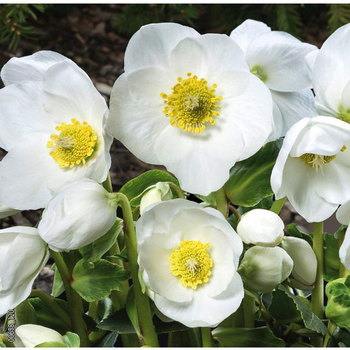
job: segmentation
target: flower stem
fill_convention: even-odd
[[[246,294],[245,295],[243,300],[244,318],[245,328],[254,328],[255,326],[255,299],[252,297]]]
[[[110,174],[109,172],[107,178],[102,184],[102,185],[108,192],[112,193],[113,191],[113,190]]]
[[[271,208],[270,207],[270,211],[275,212],[273,213],[279,214],[285,203],[287,199],[285,196],[284,198],[278,199],[280,200],[275,200]]]
[[[229,208],[230,210],[235,216],[237,220],[238,223],[239,219],[240,221],[241,215],[237,209],[231,204],[229,204]]]
[[[213,347],[212,335],[211,334],[211,329],[207,327],[202,327],[201,329],[202,343],[203,347]]]
[[[215,192],[214,192],[216,200],[217,206],[217,210],[221,212],[224,216],[226,219],[228,216],[228,203],[227,199],[226,194],[223,188],[222,188]]]
[[[138,271],[137,256],[138,258],[136,236],[134,226],[132,213],[129,201],[125,195],[121,193],[117,193],[117,199],[122,209],[123,213],[125,239],[125,243],[128,255],[129,263],[129,267],[131,272],[134,289],[137,314],[138,316],[141,334],[140,339],[142,345],[153,347],[159,347],[158,339],[153,324],[149,300],[147,295],[142,293],[142,291],[138,277]]]
[[[41,290],[33,289],[30,294],[29,298],[38,298],[55,313],[57,317],[61,319],[67,326],[70,330],[71,329],[73,328],[72,323],[70,316],[66,313],[66,311],[61,308],[54,298],[53,298]]]
[[[178,198],[186,199],[185,198],[185,196],[181,188],[172,182],[167,182],[167,183],[172,190],[177,194]]]
[[[71,286],[72,277],[64,260],[60,253],[50,251],[50,253],[55,262],[62,279],[64,285],[67,298],[68,306],[73,326],[73,331],[79,335],[82,347],[88,347],[89,343],[86,330],[86,325],[83,319],[83,315],[84,311],[81,297],[79,296]]]
[[[313,249],[317,258],[317,272],[315,286],[312,292],[311,305],[311,309],[319,318],[323,318],[324,295],[324,291],[323,268],[323,255],[324,251],[323,244],[323,221],[318,223],[314,223],[314,232],[313,245]]]

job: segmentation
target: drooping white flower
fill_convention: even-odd
[[[242,52],[238,46],[228,36],[213,34],[201,35],[191,28],[172,23],[144,25],[131,39],[125,52],[125,73],[116,80],[111,97],[111,110],[108,124],[110,132],[140,159],[148,163],[165,165],[167,169],[178,177],[182,188],[189,192],[206,195],[221,188],[229,177],[229,169],[238,161],[250,157],[262,147],[273,127],[272,102],[269,91],[262,82],[250,73]]]
[[[350,232],[349,228],[347,228],[343,242],[339,250],[339,256],[342,263],[347,269],[350,269]],[[349,226],[350,222],[350,200],[349,200],[343,204],[338,210],[336,214],[337,219],[341,224]]]
[[[348,59],[350,51],[350,24],[346,24],[334,32],[324,43],[315,59],[312,74],[312,80],[316,98],[315,102],[317,111],[322,115],[335,117],[350,123],[350,68],[348,63]]]
[[[297,212],[309,222],[319,222],[323,221],[332,215],[340,204],[344,203],[350,196],[350,125],[335,118],[318,116],[313,118],[304,118],[297,123],[288,131],[271,176],[271,185],[277,199],[287,197]]]
[[[291,274],[293,267],[293,261],[289,255],[280,247],[268,247],[254,246],[246,251],[239,268],[239,272],[244,278],[244,284],[250,289],[257,292],[264,292],[262,293],[270,292],[286,279]]]
[[[34,348],[38,345],[48,342],[56,342],[66,344],[64,339],[61,334],[54,330],[43,326],[32,324],[25,324],[17,327],[15,331],[16,335],[15,346],[17,347]]]
[[[115,224],[117,204],[114,195],[108,192],[100,185],[94,181],[89,179],[83,179],[65,185],[54,197],[49,203],[44,211],[38,227],[38,232],[42,239],[48,243],[50,248],[57,252],[73,250],[81,248],[86,245],[91,243],[102,236]]]
[[[241,238],[244,243],[248,244],[252,244],[262,246],[266,246],[273,247],[280,244],[283,238],[284,234],[284,224],[281,218],[276,214],[268,210],[262,209],[254,209],[242,215],[237,227],[237,232]]]
[[[152,186],[143,193],[140,205],[140,210],[141,216],[146,207],[154,203],[161,202],[159,201],[165,200],[169,200],[173,198],[173,195],[169,185],[166,183],[162,182],[158,182],[156,185]]]
[[[165,316],[182,323],[189,327],[215,326],[237,310],[242,300],[244,293],[242,282],[237,270],[240,255],[243,248],[242,242],[237,234],[218,211],[211,208],[202,208],[199,204],[181,199],[175,199],[169,201],[159,202],[148,207],[136,225],[136,229],[139,257],[139,264],[145,284],[154,294],[154,301],[157,307]]]
[[[65,183],[83,178],[91,178],[98,182],[105,181],[110,164],[109,150],[112,140],[105,130],[108,109],[104,99],[95,88],[86,73],[70,60],[56,53],[43,51],[28,57],[11,59],[2,69],[1,76],[6,85],[0,92],[0,146],[9,152],[0,164],[0,202],[14,209],[35,209],[44,207],[52,197]]]
[[[309,290],[313,289],[316,280],[317,266],[317,259],[315,254],[309,243],[304,240],[300,238],[287,236],[282,240],[281,246],[288,254],[292,259],[294,263],[293,269],[290,278],[291,283],[293,287],[303,290]]]
[[[286,134],[290,127],[302,118],[316,116],[316,111],[314,107],[314,97],[311,89],[312,85],[309,73],[309,69],[304,59],[309,53],[318,51],[316,46],[302,42],[286,32],[272,31],[265,23],[253,20],[246,20],[231,32],[230,36],[241,48],[244,52],[246,60],[251,72],[261,79],[266,85],[270,89],[273,100],[273,110],[275,126],[274,133],[270,135],[270,140],[274,140]]]
[[[46,263],[49,257],[47,245],[40,237],[35,228],[19,226],[0,230],[0,316],[3,316],[8,310],[16,307],[30,295],[33,283],[35,279]]]

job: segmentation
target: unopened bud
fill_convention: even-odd
[[[150,205],[158,202],[163,201],[169,200],[173,198],[173,195],[171,190],[169,184],[162,182],[158,182],[157,184],[151,187],[143,194],[140,205],[140,211],[141,215],[142,215],[145,209]]]

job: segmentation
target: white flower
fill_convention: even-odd
[[[16,210],[8,207],[1,203],[0,204],[0,219],[6,218],[6,217],[14,215],[20,212],[19,210]]]
[[[49,257],[47,246],[45,242],[39,236],[35,228],[17,226],[10,228],[0,230],[0,316],[3,316],[8,310],[16,307],[30,295],[33,283],[35,279],[46,263]]]
[[[142,196],[142,198],[140,204],[140,211],[141,215],[142,215],[147,206],[164,200],[169,200],[173,198],[173,195],[169,185],[167,183],[159,182],[155,185],[150,187],[149,189],[145,190],[145,192]]]
[[[334,32],[325,42],[321,48],[315,60],[312,74],[312,78],[316,99],[316,108],[320,115],[331,116],[350,122],[350,67],[348,62],[350,51],[350,24],[346,24]]]
[[[333,118],[319,116],[312,118],[304,118],[292,127],[287,134],[271,175],[271,185],[277,199],[287,197],[297,212],[309,222],[319,222],[323,221],[332,215],[340,204],[344,203],[350,196],[350,125],[340,120]]]
[[[0,146],[9,152],[0,164],[0,202],[14,209],[35,209],[44,207],[52,197],[65,183],[83,178],[91,178],[100,183],[106,179],[110,163],[109,149],[113,138],[105,133],[105,126],[108,110],[104,99],[95,88],[86,73],[70,60],[56,53],[43,51],[28,57],[11,59],[2,69],[1,76],[6,85],[0,92]]]
[[[290,278],[291,283],[293,287],[303,290],[309,290],[313,289],[316,280],[317,266],[317,259],[315,254],[309,243],[304,240],[300,238],[294,237],[285,237],[282,242],[281,246],[288,254],[292,259],[294,263],[293,269]]]
[[[38,325],[32,324],[25,324],[17,327],[15,331],[16,333],[16,339],[15,343],[16,347],[35,348],[37,345],[48,342],[56,342],[66,344],[61,334],[54,330],[49,328]]]
[[[160,202],[148,207],[136,225],[136,229],[139,257],[139,265],[145,283],[150,290],[154,292],[154,301],[157,307],[164,315],[189,327],[204,327],[215,326],[237,310],[244,295],[243,285],[240,277],[236,270],[243,247],[240,238],[219,212],[211,208],[202,208],[199,204],[181,199],[176,199],[168,201]]]
[[[237,227],[237,232],[241,238],[243,242],[247,244],[251,244],[263,246],[268,246],[273,247],[277,245],[281,242],[284,235],[284,224],[281,218],[276,214],[268,210],[262,209],[254,209],[242,215]]]
[[[50,248],[58,252],[78,249],[91,243],[102,236],[115,224],[117,204],[114,195],[108,192],[100,185],[92,180],[84,179],[65,185],[55,196],[49,203],[47,207],[44,211],[38,227],[38,231],[43,240],[47,242]]]
[[[275,126],[275,131],[270,137],[270,141],[285,135],[292,125],[293,125],[302,118],[315,116],[317,114],[314,107],[314,97],[311,89],[312,85],[309,73],[309,69],[305,61],[305,56],[310,53],[318,51],[316,46],[305,43],[303,43],[291,35],[285,32],[272,31],[265,23],[253,20],[247,20],[232,31],[230,36],[241,48],[244,52],[246,60],[251,72],[261,79],[271,91],[273,102],[273,110]]]
[[[350,231],[348,227],[345,234],[344,240],[339,250],[339,256],[342,263],[347,269],[350,269]],[[350,226],[349,225],[350,221],[350,200],[349,200],[343,204],[338,210],[336,214],[337,219],[341,224]]]
[[[239,268],[239,272],[244,278],[244,284],[252,290],[265,293],[269,292],[275,288],[287,278],[291,274],[293,266],[293,261],[289,255],[281,248],[277,247],[266,247],[254,246],[246,251],[246,252]]]
[[[229,169],[239,160],[245,159],[256,153],[264,144],[273,127],[272,102],[269,91],[262,82],[250,73],[241,50],[227,35],[210,34],[201,35],[191,28],[172,23],[144,25],[131,39],[125,52],[125,72],[115,83],[111,97],[111,110],[108,125],[110,132],[140,159],[148,163],[165,165],[167,169],[178,177],[182,188],[189,192],[206,195],[221,188],[229,177]]]

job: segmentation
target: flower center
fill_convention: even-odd
[[[267,80],[267,76],[264,69],[261,66],[257,65],[255,66],[253,66],[250,71],[251,71],[251,73],[258,77],[262,82],[266,82]]]
[[[173,274],[179,277],[180,282],[186,287],[189,287],[193,289],[197,289],[197,285],[208,282],[211,274],[211,267],[213,266],[213,262],[206,250],[210,245],[209,243],[203,244],[199,241],[180,241],[180,248],[173,251],[169,260],[173,264],[170,268]]]
[[[81,123],[74,118],[71,120],[72,124],[61,123],[61,125],[56,127],[56,131],[60,131],[60,135],[54,134],[50,135],[51,140],[47,142],[47,147],[53,149],[50,153],[55,162],[59,164],[62,169],[67,167],[71,168],[81,163],[85,164],[87,158],[91,156],[95,149],[97,137],[91,126],[86,122]]]
[[[329,163],[334,159],[336,158],[336,155],[327,156],[314,154],[310,153],[306,153],[299,157],[305,164],[312,168],[315,168],[317,173],[320,169],[322,174],[323,172],[323,167],[324,165]],[[346,150],[346,146],[344,145],[341,150],[342,153]]]
[[[217,85],[213,84],[211,90],[209,87],[207,81],[203,78],[199,80],[196,75],[192,76],[192,73],[187,73],[188,78],[183,80],[180,76],[178,79],[178,83],[172,87],[172,92],[168,95],[163,92],[159,95],[163,98],[166,105],[163,112],[166,116],[170,118],[170,124],[189,132],[202,133],[205,128],[205,123],[215,124],[215,119],[212,117],[217,117],[221,114],[217,110],[221,108],[217,103],[217,102],[222,100],[222,96],[215,96]]]

